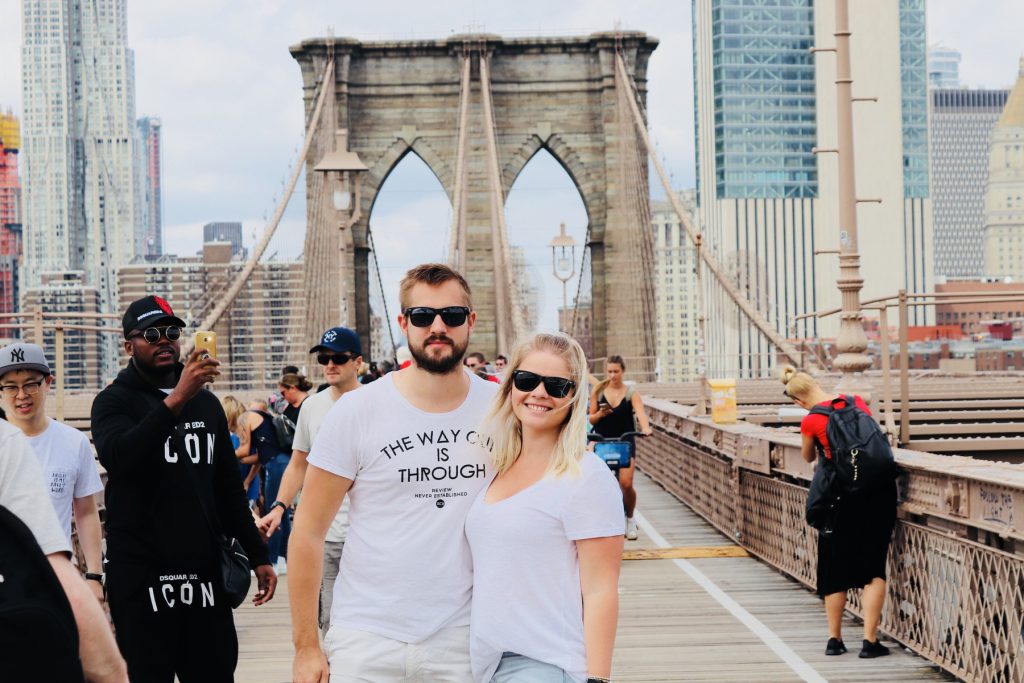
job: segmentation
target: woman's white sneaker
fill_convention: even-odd
[[[638,529],[636,521],[633,517],[626,517],[626,525],[625,538],[628,540],[637,540],[638,536]]]

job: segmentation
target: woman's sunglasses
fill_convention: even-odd
[[[416,327],[422,328],[431,326],[439,314],[444,324],[449,327],[458,327],[465,324],[471,308],[463,306],[450,306],[445,308],[412,307],[405,310],[404,314],[409,323]]]
[[[576,385],[574,381],[559,377],[547,377],[523,370],[515,370],[512,374],[513,384],[517,390],[528,392],[532,391],[542,382],[548,395],[554,398],[563,398],[573,391]]]

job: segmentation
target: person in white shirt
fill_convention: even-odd
[[[86,563],[85,576],[94,595],[99,601],[103,602],[102,531],[95,495],[103,489],[93,451],[86,436],[76,429],[49,418],[45,411],[46,398],[53,380],[43,349],[34,344],[16,343],[0,349],[0,400],[11,424],[19,428],[27,438],[43,471],[45,485],[49,492],[51,505],[70,544],[73,515]]]
[[[493,438],[493,481],[478,494],[467,517],[466,532],[472,555],[474,572],[471,629],[472,680],[479,683],[515,683],[523,681],[609,681],[618,613],[618,582],[625,527],[618,483],[603,461],[586,448],[587,394],[581,390],[587,379],[586,357],[578,343],[564,334],[536,333],[518,345],[485,428]]]
[[[69,559],[71,546],[59,523],[52,507],[39,504],[39,500],[45,493],[42,471],[26,438],[17,428],[4,420],[0,420],[0,505],[18,517],[32,533],[42,552],[46,557],[67,597],[74,616],[79,638],[79,654],[86,681],[98,683],[128,683],[127,668],[119,652],[112,632],[102,609]],[[39,662],[39,674],[44,676],[45,662]],[[11,668],[9,662],[4,665],[7,669]]]
[[[291,458],[283,477],[276,499],[258,525],[268,537],[277,531],[284,515],[291,506],[301,488],[307,469],[307,458],[314,439],[330,409],[341,396],[362,386],[358,381],[357,371],[362,362],[361,344],[356,332],[346,327],[335,327],[325,331],[318,344],[310,349],[310,353],[317,353],[317,363],[323,367],[328,388],[306,399],[300,412],[293,440]],[[347,511],[343,506],[333,520],[324,543],[323,566],[319,611],[321,631],[325,636],[329,629],[334,587],[346,536],[347,524]]]
[[[462,683],[472,678],[469,656],[469,622],[472,570],[464,529],[465,513],[486,480],[488,439],[477,430],[497,386],[469,374],[461,365],[475,321],[469,286],[461,275],[444,264],[424,264],[409,271],[400,284],[401,325],[415,364],[341,397],[328,414],[313,444],[289,550],[293,566],[289,584],[295,649],[293,680],[297,683],[375,681],[420,681]],[[321,650],[316,620],[324,537],[346,494],[350,498],[349,529],[335,589],[330,628]]]

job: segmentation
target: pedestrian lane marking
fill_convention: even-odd
[[[688,559],[723,558],[745,558],[751,555],[740,546],[732,545],[725,546],[692,546],[652,548],[624,550],[622,560]]]

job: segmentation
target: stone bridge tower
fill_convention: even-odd
[[[441,40],[366,43],[346,38],[312,39],[290,48],[302,71],[307,121],[312,112],[328,59],[335,55],[334,98],[329,97],[319,135],[307,163],[307,197],[318,196],[320,180],[311,169],[333,143],[333,129],[349,130],[349,146],[370,169],[362,184],[361,217],[349,230],[339,231],[316,206],[310,206],[305,248],[310,289],[328,290],[327,303],[310,302],[310,338],[336,322],[339,296],[347,296],[350,319],[369,349],[369,249],[367,227],[378,191],[394,167],[409,152],[417,154],[436,175],[453,204],[458,187],[462,209],[453,213],[465,242],[459,265],[472,286],[478,321],[472,344],[490,355],[507,351],[509,337],[500,335],[502,292],[499,255],[495,251],[491,161],[483,88],[489,84],[502,216],[505,197],[521,170],[538,150],[546,148],[570,175],[586,207],[590,231],[594,356],[617,353],[634,360],[630,370],[653,370],[654,342],[653,320],[642,315],[640,309],[653,308],[653,285],[638,261],[636,245],[652,238],[638,205],[649,202],[645,156],[641,148],[642,172],[624,174],[623,145],[628,145],[632,165],[640,143],[632,123],[623,114],[615,71],[615,54],[620,50],[642,101],[646,100],[646,68],[657,41],[642,33],[599,33],[587,37],[507,39],[492,35],[463,35]],[[412,241],[443,240],[448,226],[438,225],[436,235],[408,235]],[[466,122],[462,157],[459,153],[460,120]],[[342,275],[351,291],[340,292]],[[470,94],[461,117],[464,93]]]

